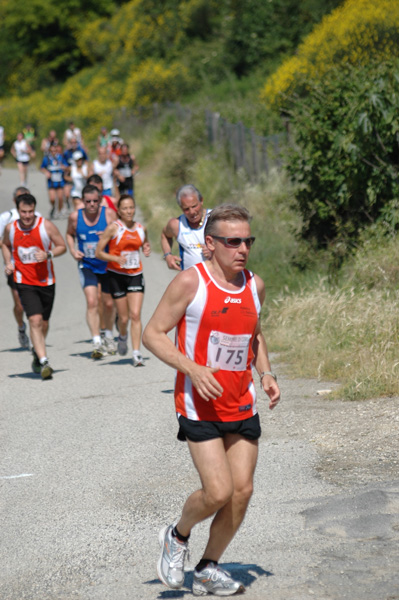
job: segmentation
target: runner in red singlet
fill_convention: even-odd
[[[270,397],[269,408],[273,409],[281,398],[276,377],[271,371],[266,342],[261,331],[259,315],[265,296],[264,282],[245,268],[254,239],[251,235],[248,210],[240,206],[227,204],[216,208],[209,215],[205,229],[205,243],[211,254],[210,260],[196,265],[178,274],[168,287],[143,335],[143,344],[163,361],[176,369],[175,400],[179,428],[178,439],[187,440],[193,461],[199,473],[202,487],[187,498],[180,518],[159,533],[161,552],[157,567],[159,579],[167,586],[177,590],[184,584],[184,563],[190,532],[196,524],[213,515],[208,544],[193,574],[193,594],[233,595],[244,591],[244,585],[218,566],[218,562],[243,521],[253,488],[253,479],[258,453],[258,439],[261,433],[252,368],[259,372],[261,389]],[[176,346],[167,335],[175,326],[177,330]]]
[[[118,212],[120,219],[109,225],[99,240],[96,251],[96,258],[108,261],[107,269],[111,294],[115,301],[118,317],[119,336],[118,341],[118,353],[125,356],[127,352],[127,332],[129,317],[131,321],[131,339],[133,354],[132,360],[135,367],[145,365],[140,350],[142,326],[141,321],[141,311],[144,295],[144,283],[143,270],[140,255],[140,247],[145,256],[149,256],[151,251],[146,230],[140,223],[134,221],[135,207],[135,200],[130,196],[124,193],[118,201]],[[108,251],[104,250],[108,244]]]
[[[34,359],[32,365],[33,371],[41,374],[42,379],[48,379],[52,377],[53,370],[50,365],[46,353],[45,339],[48,332],[49,322],[54,300],[55,290],[55,277],[52,259],[65,253],[66,246],[61,234],[55,224],[35,214],[36,200],[31,194],[27,193],[19,196],[16,201],[19,219],[8,225],[5,230],[2,248],[6,275],[13,274],[17,289],[24,311],[28,318]]]

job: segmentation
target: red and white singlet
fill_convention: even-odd
[[[13,223],[10,229],[10,241],[12,248],[12,255],[15,266],[14,273],[14,282],[19,283],[37,286],[48,286],[55,283],[55,279],[53,265],[51,259],[41,262],[37,262],[35,255],[38,250],[43,250],[47,252],[51,249],[51,241],[46,231],[43,217],[37,217],[35,223],[31,229],[27,230],[20,228],[18,219]]]
[[[214,367],[219,366],[220,370],[213,375],[222,386],[224,391],[221,397],[210,401],[203,400],[194,387],[189,377],[180,372],[176,373],[175,392],[176,413],[192,420],[215,421],[233,421],[244,420],[257,414],[256,395],[251,366],[254,355],[252,345],[261,307],[253,273],[243,269],[243,286],[237,291],[226,290],[219,286],[211,276],[205,263],[199,263],[193,267],[198,271],[199,285],[195,296],[177,326],[176,344],[180,352],[199,364]]]
[[[110,208],[115,212],[117,212],[117,207],[116,209],[115,205],[111,199],[111,197],[107,195],[104,195],[103,198],[106,202],[108,208]]]
[[[143,227],[140,223],[135,222],[133,228],[129,229],[119,220],[114,222],[118,227],[117,233],[109,242],[108,246],[110,254],[126,256],[126,263],[122,266],[115,262],[107,262],[107,270],[127,275],[136,275],[142,273],[142,266],[139,249],[143,244],[145,240],[145,231]]]

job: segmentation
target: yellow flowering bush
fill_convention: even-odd
[[[184,93],[190,88],[190,80],[189,73],[186,67],[177,61],[168,64],[163,61],[149,59],[140,64],[139,68],[131,72],[127,80],[124,95],[121,104],[128,106],[147,106],[154,102],[161,102],[177,100]]]
[[[319,80],[331,69],[347,65],[357,66],[368,63],[371,58],[377,57],[383,60],[399,55],[399,3],[388,0],[348,0],[326,17],[320,23],[298,48],[297,55],[285,61],[281,66],[268,80],[261,93],[261,98],[270,104],[278,106],[286,94],[292,92],[304,79]]]

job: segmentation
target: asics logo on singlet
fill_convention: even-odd
[[[241,304],[241,299],[239,298],[233,298],[229,296],[228,296],[224,299],[224,303],[226,304],[231,303],[237,304]]]

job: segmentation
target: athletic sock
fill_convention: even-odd
[[[101,336],[93,336],[93,344],[101,344]]]
[[[127,334],[123,335],[120,334],[119,337],[121,340],[126,341],[127,339]]]
[[[103,330],[104,332],[105,338],[109,339],[113,339],[113,334],[111,330],[108,330],[107,329]]]
[[[204,558],[202,559],[201,559],[195,568],[196,571],[199,572],[205,568],[210,564],[212,564],[216,566],[218,563],[218,561],[213,560]]]
[[[185,536],[179,533],[176,526],[174,526],[174,528],[172,530],[172,536],[175,537],[180,541],[184,543],[186,543],[188,540],[190,536],[190,534],[187,536]]]
[[[39,360],[40,364],[42,365],[46,363],[47,361],[48,363],[48,359],[46,356],[40,359]]]

